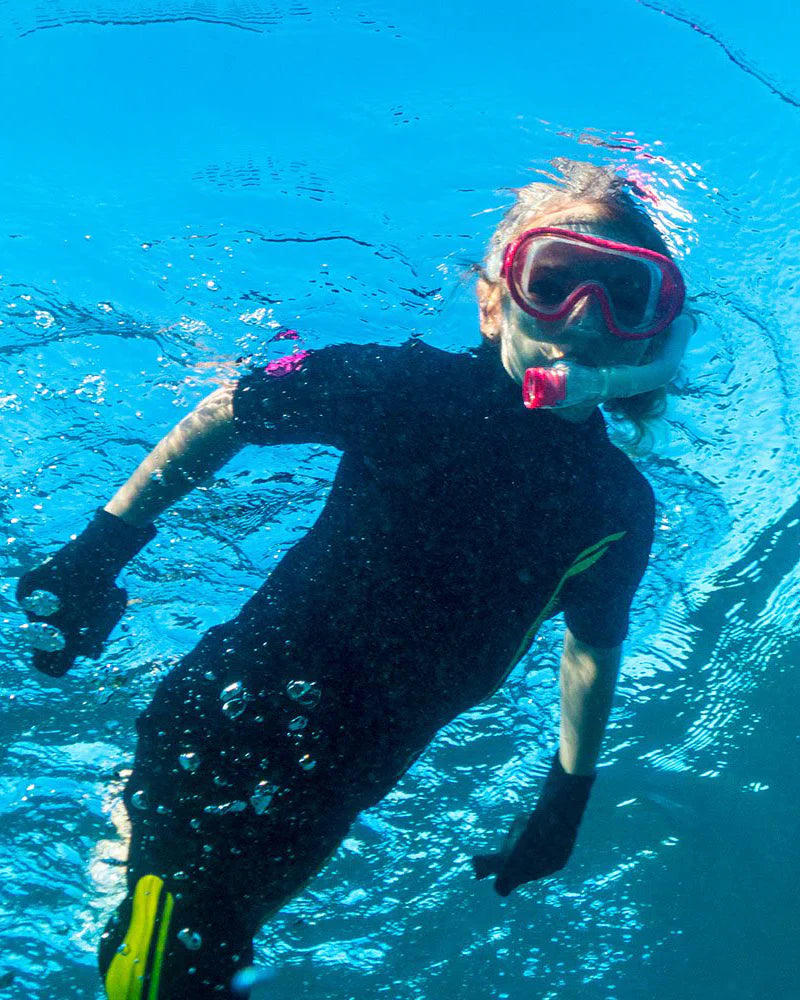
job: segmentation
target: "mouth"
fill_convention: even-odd
[[[594,368],[598,367],[594,359],[581,355],[570,352],[551,358],[544,367],[551,367],[560,364],[564,364],[570,366],[577,366],[589,368]]]

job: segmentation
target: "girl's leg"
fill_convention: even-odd
[[[323,866],[347,831],[352,816],[342,814],[340,801],[322,775],[299,768],[297,748],[289,736],[282,711],[264,694],[224,710],[220,695],[230,678],[230,664],[221,670],[223,639],[211,632],[160,686],[152,703],[136,723],[139,737],[134,768],[123,795],[132,826],[128,865],[128,895],[109,922],[100,944],[100,967],[109,1000],[227,1000],[234,996],[229,986],[232,974],[252,960],[252,938],[267,915],[279,909]]]

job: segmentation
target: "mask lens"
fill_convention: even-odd
[[[547,316],[558,314],[572,294],[585,285],[600,286],[607,298],[620,327],[633,333],[656,322],[662,287],[662,272],[658,264],[646,258],[611,248],[598,247],[564,237],[535,234],[521,243],[514,256],[511,277],[524,301],[537,313]]]
[[[532,239],[520,247],[515,257],[513,271],[517,287],[527,302],[544,312],[556,312],[580,282],[576,278],[568,248],[564,247],[554,240]]]

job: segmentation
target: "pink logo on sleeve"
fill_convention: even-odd
[[[273,377],[284,377],[301,369],[304,361],[310,352],[306,350],[287,355],[269,362],[263,369],[266,374]]]

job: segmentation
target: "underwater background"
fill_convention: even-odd
[[[0,998],[100,997],[93,950],[121,889],[120,777],[133,759],[133,721],[160,679],[208,626],[229,619],[321,509],[338,457],[324,447],[249,448],[160,520],[158,537],[123,575],[133,603],[98,662],[82,661],[61,681],[33,674],[13,590],[18,575],[83,527],[164,433],[217,384],[258,359],[283,355],[280,333],[297,328],[307,348],[346,341],[400,343],[413,336],[443,348],[467,349],[479,339],[470,272],[511,195],[559,155],[612,165],[638,183],[679,261],[701,320],[653,450],[638,461],[658,495],[657,534],[651,565],[639,594],[600,777],[568,869],[503,901],[471,876],[470,855],[496,845],[513,814],[530,807],[556,740],[560,622],[550,623],[502,691],[446,729],[383,804],[361,817],[330,865],[257,939],[257,961],[276,970],[259,997],[491,1000],[691,1000],[789,1000],[800,996],[798,781],[800,763],[798,610],[800,323],[800,8],[788,2],[569,0],[553,5],[287,3],[0,0],[0,417],[2,421],[0,622]]]

